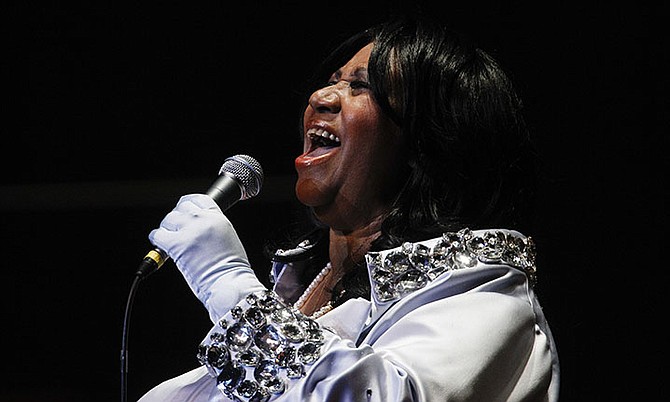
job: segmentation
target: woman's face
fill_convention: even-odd
[[[304,113],[304,153],[294,160],[299,179],[296,184],[296,195],[303,204],[312,207],[320,221],[337,230],[348,231],[365,226],[388,211],[406,176],[407,166],[403,144],[399,128],[383,115],[374,99],[368,83],[367,65],[373,44],[364,47],[343,66],[332,75],[327,85],[312,94]]]

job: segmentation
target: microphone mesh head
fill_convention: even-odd
[[[245,200],[258,195],[261,189],[263,180],[263,171],[259,162],[252,157],[240,154],[227,158],[219,171],[219,175],[226,173],[234,178],[240,185],[242,194],[240,200]]]

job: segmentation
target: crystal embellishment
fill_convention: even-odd
[[[250,346],[252,339],[252,329],[248,325],[238,322],[228,328],[226,332],[226,343],[232,350],[241,351],[246,350]]]
[[[230,359],[230,353],[227,348],[223,345],[217,344],[212,344],[208,349],[206,354],[207,356],[207,363],[216,368],[221,369]]]
[[[384,255],[379,252],[371,252],[365,255],[371,279],[373,291],[379,302],[393,302],[425,286],[447,271],[472,268],[480,264],[507,264],[524,271],[532,287],[536,283],[535,246],[532,238],[509,232],[498,230],[490,230],[476,233],[467,228],[459,231],[446,233],[430,247],[420,243],[405,243],[400,247]]]
[[[293,307],[286,304],[272,291],[261,291],[248,296],[230,311],[210,333],[198,348],[197,360],[206,366],[210,374],[217,379],[217,388],[227,397],[236,401],[268,401],[271,396],[284,393],[289,381],[304,376],[305,366],[314,363],[321,355],[321,349],[324,341],[323,330],[319,324]]]

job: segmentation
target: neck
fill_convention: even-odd
[[[381,233],[382,216],[379,216],[361,228],[346,232],[340,231],[333,229],[330,230],[330,244],[329,253],[330,261],[336,278],[340,278],[354,267],[358,263],[363,261],[365,254],[370,250],[371,244]]]
[[[369,250],[372,242],[380,235],[382,218],[380,217],[373,220],[368,224],[358,229],[345,232],[333,229],[329,231],[330,243],[329,253],[330,263],[330,268],[319,274],[295,305],[305,314],[311,315],[318,311],[331,300],[337,284],[346,273],[355,268],[356,264],[363,260],[365,255]]]

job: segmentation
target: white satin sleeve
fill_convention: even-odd
[[[380,334],[375,334],[373,343],[364,342],[357,346],[354,341],[332,334],[325,345],[322,356],[312,366],[304,378],[297,382],[278,400],[295,401],[396,401],[476,400],[497,401],[522,400],[551,400],[546,396],[551,376],[551,355],[546,337],[535,325],[533,313],[529,305],[516,298],[495,293],[472,293],[419,305],[400,318],[392,315],[382,318],[378,325],[389,326]]]

